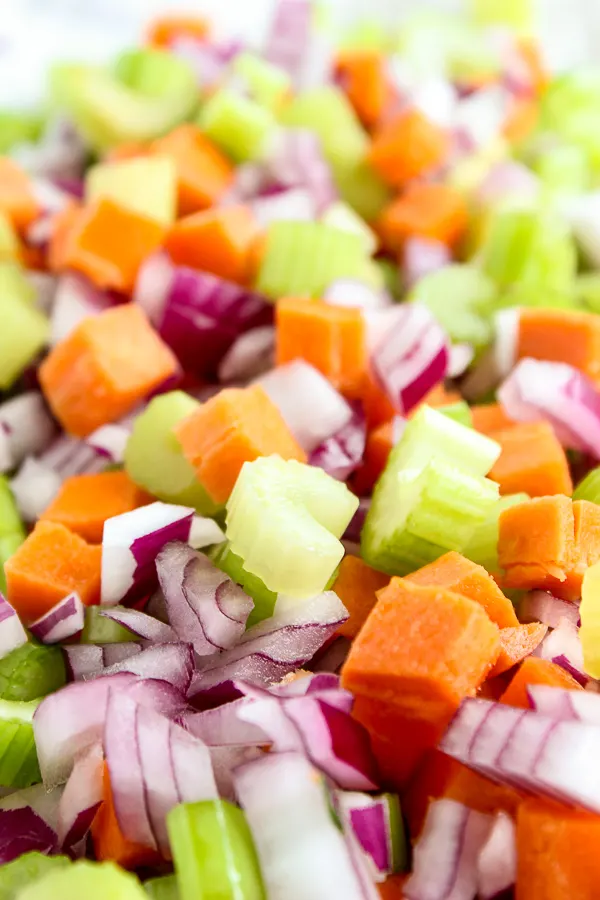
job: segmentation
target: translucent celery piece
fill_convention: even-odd
[[[201,515],[214,515],[219,508],[209,497],[202,485],[198,482],[194,469],[184,456],[179,443],[173,432],[174,426],[197,410],[201,404],[183,391],[173,391],[153,398],[136,420],[125,451],[125,469],[134,482],[147,490],[162,501],[194,507]]]
[[[276,113],[280,108],[291,88],[290,78],[284,70],[253,53],[246,51],[235,56],[232,68],[234,73],[241,78],[244,85],[248,90],[251,97],[260,105]]]
[[[94,149],[103,150],[121,143],[151,140],[168,131],[194,113],[198,104],[198,89],[196,75],[188,63],[172,54],[152,49],[141,49],[123,53],[112,68],[94,65],[76,64],[60,64],[51,69],[50,86],[52,101],[57,108],[67,113]]]
[[[499,518],[502,511],[520,503],[527,501],[530,497],[525,493],[501,496],[484,521],[479,525],[468,544],[462,551],[463,555],[477,564],[481,565],[489,571],[494,572],[499,570],[497,547],[499,531]]]
[[[290,221],[272,222],[268,230],[265,251],[258,274],[256,286],[258,290],[273,298],[287,296],[319,298],[333,281],[342,278],[360,278],[365,275],[367,261],[362,239],[359,235],[327,226],[318,222]]]
[[[341,48],[345,50],[361,50],[372,49],[387,52],[391,46],[390,35],[381,22],[368,20],[369,21],[360,21],[354,24],[342,35]]]
[[[6,153],[15,145],[25,142],[35,141],[39,137],[42,126],[42,119],[38,114],[8,110],[1,110],[0,115],[0,153]]]
[[[170,225],[175,220],[177,197],[177,176],[174,162],[171,158],[156,156],[145,157],[114,162],[100,163],[92,167],[86,172],[85,191],[86,200],[90,201],[102,197],[108,197],[125,207],[166,225]]]
[[[2,700],[0,704],[0,787],[26,788],[41,781],[33,731],[32,720],[39,701],[23,702],[14,702]]]
[[[347,203],[367,222],[374,222],[384,207],[391,199],[391,194],[389,189],[378,176],[366,160],[360,159],[350,162],[338,162],[333,168],[336,186],[343,200]]]
[[[440,413],[462,425],[472,428],[473,424],[472,414],[469,405],[464,401],[457,401],[456,403],[450,404],[437,408]]]
[[[343,546],[339,541],[358,505],[358,500],[344,485],[317,468],[271,456],[244,464],[227,505],[226,533],[234,553],[243,559],[245,569],[262,580],[269,590],[295,597],[313,596],[323,591],[343,555]]]
[[[2,299],[2,327],[0,331],[0,388],[5,389],[9,387],[44,346],[49,335],[49,320],[34,304],[34,289],[18,266],[11,263],[0,263],[0,295]]]
[[[22,532],[17,532],[0,538],[0,591],[6,594],[7,586],[4,568],[5,564],[21,545],[25,539],[25,534]]]
[[[194,803],[180,804],[167,815],[167,823],[181,900],[249,900],[267,900],[254,844],[244,813],[236,806],[224,800],[213,800]]]
[[[135,639],[133,633],[118,623],[101,615],[101,607],[92,606],[85,609],[85,614],[84,627],[81,636],[81,643],[88,644],[105,644],[127,642]]]
[[[375,234],[362,218],[347,204],[343,202],[337,202],[330,205],[321,218],[321,222],[328,226],[359,235],[362,239],[365,253],[369,256],[373,255],[376,251],[378,247],[378,240]]]
[[[167,875],[160,877],[151,879],[147,881],[143,885],[147,895],[154,900],[180,900],[181,896],[179,890],[176,875]]]
[[[199,125],[207,136],[237,163],[259,159],[264,155],[276,130],[276,121],[271,111],[257,102],[230,89],[222,88],[214,93],[202,107],[198,120]]]
[[[454,81],[469,81],[497,74],[500,70],[499,54],[492,48],[489,42],[482,41],[477,28],[463,16],[433,9],[425,9],[417,11],[403,23],[399,31],[396,46],[403,64],[416,76],[424,77],[442,74]]]
[[[390,824],[390,831],[392,846],[392,864],[394,872],[408,871],[410,863],[408,837],[404,823],[399,797],[395,794],[387,793],[381,796],[386,801],[388,819]]]
[[[558,75],[551,83],[542,98],[541,111],[541,128],[560,136],[566,141],[579,146],[585,153],[589,164],[597,173],[600,166],[600,136],[594,125],[600,100],[600,69],[582,66],[573,71]]]
[[[8,480],[5,476],[0,475],[0,538],[9,536],[19,534],[24,536],[25,530],[14,499]]]
[[[470,0],[472,14],[477,24],[484,26],[503,26],[520,31],[529,32],[533,26],[533,19],[534,9],[532,0]]]
[[[21,891],[15,900],[147,900],[147,895],[135,875],[128,872],[111,862],[98,863],[85,860],[80,860],[69,866],[61,867],[47,874]]]
[[[234,581],[241,586],[244,590],[253,600],[255,605],[248,619],[247,626],[249,627],[272,615],[277,597],[276,593],[268,589],[261,579],[245,570],[242,558],[235,554],[232,550],[229,542],[224,542],[215,549],[212,558],[216,566],[224,572]]]
[[[53,871],[71,865],[71,860],[66,856],[47,856],[36,851],[32,851],[23,854],[12,861],[0,866],[0,900],[16,900],[21,890]]]
[[[473,265],[463,264],[453,264],[425,276],[414,286],[407,299],[427,306],[450,337],[454,343],[466,342],[478,349],[484,347],[490,342],[493,335],[492,315],[498,296],[498,292],[493,280]]]
[[[591,179],[591,173],[586,154],[582,148],[573,144],[562,144],[551,148],[541,153],[534,162],[533,167],[546,187],[555,190],[570,193],[582,193],[590,189]]]
[[[593,678],[600,678],[600,564],[596,563],[586,570],[583,577],[580,611],[581,624],[579,632],[583,653],[584,671]]]
[[[394,300],[401,300],[402,288],[401,279],[398,266],[393,262],[387,259],[383,258],[373,261],[380,271],[382,278],[383,288],[388,291]]]
[[[19,239],[17,234],[10,220],[6,214],[0,212],[0,263],[6,262],[19,263],[21,254]]]
[[[574,291],[577,302],[593,312],[600,313],[600,273],[594,272],[580,274],[576,279]]]
[[[57,690],[67,682],[62,650],[56,646],[47,646],[30,642],[15,649],[0,659],[0,699],[8,701],[30,701],[47,695]]]
[[[600,467],[597,467],[588,473],[575,489],[573,496],[573,500],[586,500],[595,503],[600,504]]]

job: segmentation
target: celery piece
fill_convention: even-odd
[[[244,814],[241,809],[224,800],[211,800],[195,803],[183,803],[171,810],[167,817],[167,824],[181,900],[260,900],[266,900],[266,896],[253,839]]]
[[[5,476],[0,475],[0,538],[16,535],[25,535],[24,527],[15,502],[8,480]]]
[[[380,51],[386,53],[391,47],[390,35],[382,23],[372,20],[355,22],[343,35],[341,42],[341,49],[346,50],[366,50],[371,49]]]
[[[179,890],[176,875],[167,875],[148,880],[144,882],[143,886],[148,896],[154,900],[180,900],[181,896]]]
[[[339,201],[330,205],[321,218],[321,222],[328,226],[359,235],[362,240],[365,253],[370,257],[377,251],[378,245],[378,240],[375,234],[362,218],[346,203]]]
[[[260,159],[266,152],[276,129],[276,121],[271,111],[251,99],[226,88],[222,88],[214,93],[203,106],[198,117],[198,125],[214,143],[237,163]]]
[[[600,467],[597,467],[588,473],[577,486],[573,494],[573,500],[586,500],[600,505]]]
[[[67,682],[62,650],[56,646],[47,646],[30,642],[15,649],[0,659],[0,699],[8,701],[30,701],[47,695],[57,690]]]
[[[5,213],[0,212],[0,263],[6,262],[19,263],[21,254],[20,245],[17,233],[10,220]]]
[[[452,419],[462,425],[472,428],[473,426],[473,422],[471,410],[468,404],[464,401],[458,401],[454,403],[445,405],[437,408],[437,411]]]
[[[532,0],[470,0],[471,10],[475,21],[482,26],[504,26],[519,31],[530,32],[533,26],[533,18],[534,10]]]
[[[337,163],[333,168],[335,183],[342,199],[347,203],[367,222],[374,222],[377,218],[385,205],[391,200],[391,192],[366,160],[359,159],[355,161]]]
[[[560,136],[566,141],[580,147],[586,155],[588,163],[597,174],[600,167],[600,137],[594,125],[600,100],[600,69],[582,66],[571,72],[559,75],[551,82],[542,99],[541,110],[541,129]]]
[[[409,849],[409,843],[408,836],[403,817],[399,798],[397,794],[385,793],[380,796],[386,803],[392,847],[392,867],[394,872],[399,872],[408,871],[410,867]]]
[[[33,715],[40,701],[18,702],[0,700],[0,787],[26,788],[41,781],[41,777],[38,764],[32,723]]]
[[[600,313],[600,272],[590,272],[581,274],[576,278],[574,289],[575,297],[578,304],[596,313]]]
[[[0,900],[17,900],[20,891],[27,886],[53,871],[71,865],[71,860],[65,856],[48,856],[36,851],[32,851],[23,854],[17,858],[0,866]]]
[[[233,72],[241,78],[249,93],[250,97],[260,105],[275,113],[280,109],[291,88],[291,84],[289,76],[284,70],[249,51],[245,51],[236,56],[232,65]]]
[[[242,559],[231,550],[230,542],[226,541],[215,548],[212,558],[215,565],[229,576],[235,582],[241,586],[254,602],[254,607],[247,621],[247,628],[263,620],[272,616],[277,598],[277,594],[267,588],[261,579],[246,570]]]
[[[561,144],[550,148],[541,153],[533,163],[533,167],[546,187],[554,190],[577,194],[585,192],[591,187],[591,173],[586,154],[581,147],[573,144]]]
[[[403,63],[413,75],[422,77],[442,75],[452,81],[467,82],[499,74],[501,70],[500,55],[489,42],[483,41],[477,28],[463,16],[436,9],[424,9],[417,12],[404,21],[397,36],[397,48]]]
[[[198,480],[194,469],[185,457],[173,429],[179,422],[194,413],[201,404],[183,391],[172,391],[153,398],[140,415],[135,420],[125,451],[125,469],[132,480],[162,501],[193,507],[202,515],[212,516],[220,509],[210,498]]]
[[[164,134],[194,113],[198,104],[198,87],[195,73],[188,63],[172,54],[153,49],[143,49],[123,53],[112,68],[86,64],[59,64],[52,69],[50,77],[51,96],[55,106],[68,114],[80,131],[95,150],[104,150],[121,143],[147,141]]]
[[[8,110],[0,110],[0,153],[6,153],[15,145],[26,142],[34,141],[39,137],[42,127],[42,119],[38,114]]]
[[[494,572],[499,570],[497,547],[499,531],[499,517],[504,510],[528,500],[529,496],[525,493],[501,496],[484,521],[477,528],[468,544],[462,551],[463,555],[472,561],[484,567],[489,571]]]
[[[128,872],[111,862],[96,863],[85,860],[80,860],[69,865],[55,869],[23,889],[17,896],[15,900],[84,900],[147,900],[147,896],[136,876]]]
[[[495,284],[491,279],[473,265],[463,264],[452,264],[429,274],[419,280],[408,296],[409,301],[422,303],[431,311],[454,343],[464,342],[472,344],[477,349],[484,347],[490,342],[493,335],[493,328],[491,320],[498,294]]]
[[[85,187],[86,201],[92,201],[100,197],[108,197],[123,206],[165,225],[172,224],[176,216],[177,193],[177,176],[174,162],[170,158],[158,156],[151,156],[120,161],[101,163],[91,167],[86,174]]]
[[[290,221],[275,221],[268,228],[265,251],[258,274],[256,286],[259,291],[275,299],[286,296],[319,298],[332,282],[341,278],[364,278],[366,258],[362,239],[359,235],[327,226],[318,222]]]
[[[294,597],[308,597],[322,592],[343,555],[343,546],[339,541],[358,505],[358,500],[344,485],[317,468],[272,456],[260,458],[243,466],[227,505],[226,533],[234,553],[243,559],[246,571],[260,578],[269,590]]]
[[[136,639],[133,633],[113,620],[101,615],[102,607],[92,606],[85,609],[84,627],[81,636],[80,642],[84,644],[106,644],[126,642]]]
[[[0,591],[6,594],[7,586],[6,577],[4,569],[5,564],[21,545],[25,539],[25,534],[23,530],[6,536],[0,537]]]
[[[33,303],[34,289],[18,266],[11,263],[0,263],[0,295],[2,299],[2,328],[0,332],[0,388],[5,389],[10,386],[44,346],[49,335],[49,320]]]

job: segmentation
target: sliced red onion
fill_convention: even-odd
[[[114,464],[122,464],[124,461],[126,446],[132,430],[121,424],[115,423],[101,426],[89,435],[85,440],[88,445],[98,454]]]
[[[477,864],[480,853],[489,835],[492,817],[470,809],[452,800],[443,799],[430,802],[423,830],[413,849],[413,873],[403,887],[406,900],[472,900],[476,897],[478,879]]]
[[[331,170],[323,155],[321,142],[316,133],[307,129],[281,129],[269,157],[266,162],[267,180],[283,187],[304,187],[311,193],[319,214],[326,210],[338,197]]]
[[[34,176],[56,179],[69,178],[79,178],[83,171],[88,155],[88,148],[72,124],[63,118],[55,118],[48,125],[41,139],[34,144],[24,143],[15,148],[13,154],[21,165]]]
[[[358,307],[365,310],[382,309],[389,307],[393,301],[390,296],[385,290],[378,290],[360,281],[349,279],[338,279],[330,284],[323,296],[323,300],[333,306]]]
[[[105,665],[103,649],[102,646],[82,644],[80,645],[77,644],[63,647],[63,652],[67,669],[69,680],[74,681],[79,681],[100,675]]]
[[[517,870],[517,857],[516,830],[514,822],[506,813],[499,811],[495,816],[492,826],[486,841],[481,850],[477,861],[478,879],[478,897],[482,900],[494,900],[511,890],[516,880]]]
[[[7,654],[28,642],[28,637],[17,613],[0,591],[0,659],[7,655]]]
[[[52,469],[39,460],[29,456],[23,463],[15,477],[11,479],[10,484],[19,513],[26,522],[34,522],[45,510],[59,492],[63,479]]]
[[[133,299],[135,303],[142,307],[148,318],[157,327],[162,319],[167,299],[172,287],[174,276],[174,266],[166,253],[160,252],[150,256],[142,263],[137,276]]]
[[[26,853],[34,851],[48,855],[58,852],[58,845],[56,833],[51,829],[41,816],[28,806],[10,810],[0,809],[0,864],[8,863]]]
[[[176,643],[155,644],[103,670],[102,675],[107,676],[119,673],[131,673],[143,679],[155,679],[166,682],[184,694],[188,691],[194,668],[194,658],[192,644],[180,642]],[[110,646],[118,647],[123,645],[115,644]]]
[[[72,638],[83,630],[84,622],[84,607],[77,593],[72,593],[57,604],[47,613],[29,626],[31,632],[36,639],[45,644],[59,643]]]
[[[346,540],[360,543],[361,534],[367,514],[371,504],[371,498],[360,498],[359,505],[346,530],[343,537]]]
[[[300,86],[304,69],[312,38],[312,7],[308,0],[281,0],[275,7],[263,54],[265,60],[283,69],[291,78],[293,85]]]
[[[288,426],[302,447],[310,453],[326,440],[349,424],[353,416],[353,409],[318,370],[302,360],[295,360],[287,364],[280,366],[258,379],[259,383],[279,409]]]
[[[458,104],[454,123],[456,129],[466,134],[475,148],[483,148],[499,138],[508,114],[511,95],[502,85],[493,85],[479,90],[468,97],[461,99]]]
[[[463,375],[470,365],[474,358],[475,354],[474,348],[469,343],[454,344],[450,348],[450,355],[447,375],[450,378],[457,378]]]
[[[199,86],[204,89],[217,84],[223,80],[229,69],[230,55],[229,45],[222,47],[211,42],[205,41],[201,43],[192,37],[180,35],[169,46],[169,51],[188,62],[196,74]]]
[[[567,670],[582,686],[586,685],[589,679],[584,670],[583,651],[579,635],[579,628],[567,618],[561,618],[555,628],[548,633],[540,645],[536,648],[535,655],[545,659],[549,659]]]
[[[13,810],[28,807],[41,817],[51,830],[56,833],[58,829],[58,808],[63,791],[63,786],[48,791],[43,784],[37,784],[28,788],[11,792],[0,800],[0,810]]]
[[[104,525],[102,548],[102,572],[101,603],[110,606],[139,599],[150,593],[156,585],[155,559],[160,550],[170,541],[189,541],[194,510],[187,507],[157,502],[107,520]]]
[[[490,170],[477,189],[476,198],[479,202],[485,205],[493,205],[503,201],[510,197],[516,200],[529,203],[535,200],[540,190],[540,180],[526,165],[514,160],[507,160],[497,164]]]
[[[50,273],[33,270],[29,270],[24,273],[26,277],[35,290],[35,305],[42,311],[46,313],[50,313],[54,302],[58,278]]]
[[[260,758],[264,755],[262,749],[254,745],[246,746],[219,746],[209,747],[215,780],[219,796],[233,803],[238,803],[234,780],[234,773],[236,769],[245,764]]]
[[[188,713],[182,717],[181,724],[191,733],[202,740],[210,747],[221,746],[232,746],[265,745],[270,743],[270,738],[266,731],[259,725],[246,721],[240,717],[239,713],[249,705],[246,696],[233,701],[208,710]]]
[[[239,336],[224,356],[219,366],[218,373],[219,381],[223,383],[232,382],[245,382],[260,375],[272,368],[274,363],[275,343],[275,327],[266,325],[254,328]]]
[[[259,196],[250,202],[250,206],[257,221],[262,229],[266,229],[271,223],[278,221],[314,221],[317,217],[317,211],[312,194],[305,188],[298,187],[284,190],[275,194]]]
[[[50,345],[54,346],[65,338],[86,318],[97,315],[109,307],[111,303],[107,296],[81,275],[74,273],[68,273],[60,277],[57,288],[51,318]]]
[[[29,391],[0,404],[0,423],[1,429],[7,440],[9,449],[9,460],[8,465],[2,465],[2,471],[7,471],[20,463],[28,456],[35,455],[41,452],[47,447],[56,431],[56,427],[48,411],[42,395],[39,391]]]
[[[510,374],[516,362],[519,327],[519,308],[509,308],[500,311],[494,315],[494,341],[492,347],[483,355],[481,359],[461,384],[461,391],[464,397],[470,402],[474,402],[497,388],[500,382]]]
[[[178,638],[175,632],[169,625],[162,622],[152,616],[138,610],[118,606],[103,610],[99,613],[104,617],[112,620],[120,624],[139,637],[153,643],[160,643],[177,642]]]
[[[352,417],[348,423],[314,449],[309,458],[310,464],[321,468],[334,478],[344,481],[360,466],[364,455],[367,433],[365,416],[361,404],[356,404],[353,408]]]
[[[334,674],[340,671],[349,654],[351,646],[351,641],[340,635],[316,655],[311,665],[314,672],[319,673],[330,673]]]
[[[156,557],[156,568],[160,584],[165,598],[171,625],[180,637],[191,641],[197,654],[202,657],[208,656],[233,647],[244,634],[247,620],[254,604],[248,595],[206,557],[183,543],[174,542],[166,545]]]
[[[346,833],[351,834],[362,852],[372,878],[377,883],[381,883],[394,871],[392,825],[390,820],[388,799],[384,796],[376,797],[364,793],[344,791],[336,793],[336,805]]]
[[[212,519],[206,517],[194,516],[192,522],[189,543],[192,548],[199,549],[222,543],[226,540],[225,534],[218,524]]]
[[[544,419],[549,420],[563,446],[590,454],[600,460],[600,396],[591,381],[579,371],[568,364],[526,358],[521,360],[499,389],[497,395],[507,415],[516,421],[534,421]]]
[[[545,591],[533,591],[526,594],[521,601],[518,611],[520,621],[524,623],[540,622],[547,625],[551,628],[556,628],[559,624],[561,619],[566,619],[573,625],[578,627],[580,623],[579,607],[575,604],[557,597]]]
[[[401,305],[395,310],[391,327],[371,357],[372,366],[388,397],[398,411],[404,415],[415,407],[432,388],[443,380],[448,370],[449,356],[449,344],[444,331],[426,307],[415,303]]]
[[[431,239],[416,237],[409,237],[404,245],[402,263],[405,286],[409,289],[413,287],[424,277],[450,264],[452,259],[449,248],[443,243]]]
[[[58,839],[61,846],[66,850],[85,838],[103,798],[103,766],[104,756],[101,743],[92,745],[77,758],[64,790],[58,806]]]
[[[111,643],[102,645],[103,656],[105,669],[100,674],[106,674],[106,670],[128,660],[142,652],[142,644],[134,641],[125,641],[121,642]]]
[[[105,470],[107,463],[107,459],[98,453],[85,441],[65,435],[60,435],[39,458],[39,462],[56,472],[60,476],[61,481],[71,476],[81,474],[92,474]]]
[[[170,848],[165,817],[172,808],[182,802],[191,802],[217,798],[217,791],[208,748],[201,741],[150,708],[138,704],[121,692],[110,691],[104,733],[104,744],[117,818],[124,836],[129,840],[147,847],[158,848],[165,858],[170,858]]]
[[[341,831],[336,826],[332,817],[325,785],[304,755],[290,752],[266,755],[237,769],[234,773],[235,791],[245,811],[255,843],[268,896],[272,900],[331,900],[334,896],[350,900],[366,900]]]
[[[532,709],[544,716],[557,720],[564,721],[572,720],[585,722],[589,724],[600,726],[600,696],[586,691],[577,691],[551,687],[547,685],[532,685],[527,686],[527,691]]]
[[[520,789],[547,796],[569,805],[580,805],[596,813],[600,812],[600,785],[594,775],[600,750],[600,727],[577,721],[560,721],[534,712],[484,700],[466,698],[440,744],[442,751],[480,773],[498,782]]]

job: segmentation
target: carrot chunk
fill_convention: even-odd
[[[373,569],[358,557],[349,554],[344,557],[340,565],[337,577],[332,589],[337,594],[349,613],[349,618],[338,630],[338,634],[353,639],[359,632],[375,604],[377,600],[376,592],[384,587],[389,581],[389,577],[384,574]]]
[[[416,109],[403,112],[376,132],[368,156],[370,163],[383,180],[395,187],[401,187],[413,179],[435,168],[443,163],[450,149],[450,141],[446,132]]]
[[[435,240],[453,247],[461,240],[466,231],[468,223],[468,212],[463,196],[457,189],[448,184],[417,182],[409,186],[400,197],[390,203],[383,211],[378,221],[377,229],[385,246],[395,252],[399,252],[408,237],[420,237]]]
[[[306,455],[289,430],[278,409],[261,387],[257,385],[242,389],[224,389],[199,407],[197,411],[177,425],[174,431],[186,457],[196,471],[199,480],[216,503],[226,502],[244,463],[263,456],[278,454],[284,459],[295,459],[305,463]]]
[[[278,303],[276,309],[276,356],[278,366],[298,358],[305,360],[323,373],[330,382],[343,393],[354,394],[360,391],[363,384],[367,363],[366,322],[361,310],[357,308],[334,306],[309,300],[285,298]]]
[[[519,625],[512,603],[502,592],[494,580],[483,567],[469,560],[455,551],[451,551],[429,564],[405,577],[405,581],[422,586],[448,590],[466,597],[482,606],[491,620],[500,628],[510,627]]]
[[[546,308],[521,308],[519,315],[519,323],[517,349],[518,358],[530,357],[543,360],[567,363],[583,372],[593,380],[600,379],[600,317],[594,313],[584,311]]]
[[[24,542],[5,564],[8,600],[18,613],[24,623],[29,624],[46,613],[57,603],[71,592],[77,592],[85,605],[99,603],[100,588],[101,546],[90,546],[80,537],[61,524],[43,521],[38,523]]]
[[[535,622],[514,627],[505,627],[500,630],[501,651],[497,661],[489,676],[494,677],[507,671],[530,655],[543,640],[548,630],[548,626],[544,624]]]
[[[104,523],[107,519],[135,509],[151,501],[151,497],[132,482],[124,470],[74,476],[65,480],[58,494],[42,514],[40,520],[60,523],[90,543],[102,543]]]
[[[388,76],[385,56],[377,50],[366,49],[347,51],[336,61],[336,67],[344,90],[357,115],[366,128],[370,129],[380,122],[386,110],[393,101],[394,92]]]
[[[167,235],[165,245],[167,250],[175,263],[210,272],[225,279],[236,282],[244,282],[248,279],[250,253],[258,227],[249,208],[245,206],[240,205],[211,209],[189,215],[177,221]]]
[[[152,146],[154,152],[171,158],[175,163],[178,181],[178,200],[179,214],[183,216],[207,209],[219,201],[233,183],[234,171],[230,162],[210,140],[206,138],[198,127],[192,124],[182,124],[167,135],[155,141]]]
[[[368,433],[362,465],[353,476],[352,481],[353,488],[360,497],[369,494],[386,466],[389,455],[399,435],[402,421],[399,426],[395,419],[377,426]]]
[[[509,428],[491,433],[490,437],[501,445],[503,451],[487,477],[499,483],[501,495],[525,492],[531,497],[541,497],[556,494],[570,495],[574,490],[567,457],[551,425],[545,421],[514,424]]]
[[[510,427],[515,424],[506,414],[502,406],[496,402],[491,404],[475,405],[471,407],[471,411],[473,426],[475,430],[488,436],[497,431],[503,430]]]
[[[147,33],[146,40],[149,45],[158,48],[169,48],[174,41],[183,37],[198,41],[204,41],[208,38],[210,31],[209,22],[201,16],[167,14],[152,21]]]
[[[84,319],[71,334],[53,348],[38,370],[43,391],[55,415],[67,431],[83,438],[101,425],[115,420],[128,413],[157,387],[179,372],[178,363],[170,350],[153,329],[140,307],[129,304],[109,309],[97,316]]]
[[[541,684],[571,690],[582,690],[581,685],[564,669],[551,661],[529,655],[521,664],[500,699],[501,703],[517,707],[530,708],[526,686],[534,684]]]
[[[0,156],[0,212],[6,215],[16,229],[21,231],[34,221],[41,211],[40,205],[35,198],[30,177],[13,160],[5,156]]]

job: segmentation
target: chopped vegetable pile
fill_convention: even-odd
[[[0,900],[446,900],[591,900],[600,896],[600,787],[596,772],[600,751],[600,130],[600,71],[552,75],[534,38],[526,0],[473,0],[465,16],[419,12],[394,30],[363,22],[340,39],[308,0],[279,0],[263,46],[251,48],[217,34],[200,18],[169,16],[153,23],[141,45],[107,65],[65,62],[51,70],[44,114],[0,112],[0,882]]]

